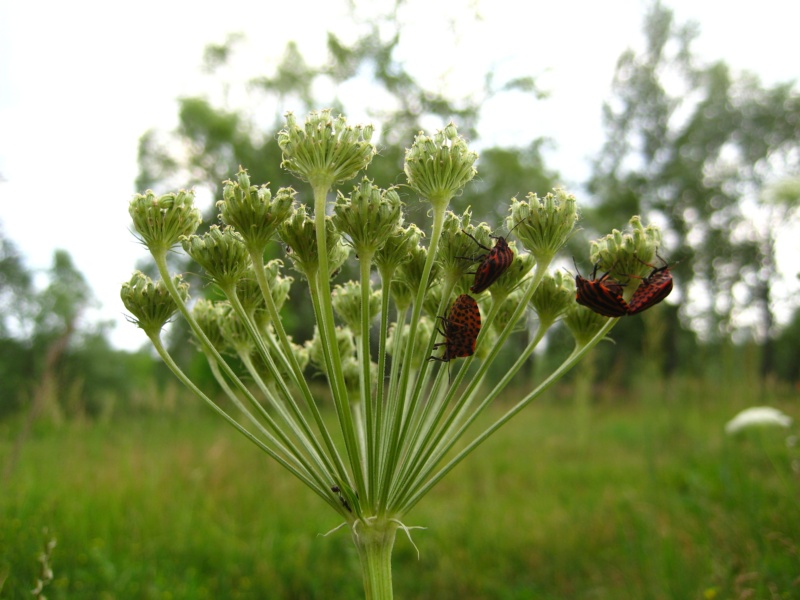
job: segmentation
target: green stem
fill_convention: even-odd
[[[396,479],[391,507],[409,495],[414,487],[412,480],[420,481],[416,475],[422,470],[423,466],[430,463],[430,456],[437,453],[442,445],[451,447],[463,430],[452,439],[447,435],[454,429],[454,425],[468,410],[475,393],[481,386],[491,365],[494,361],[519,320],[527,309],[529,301],[547,271],[549,261],[538,262],[535,271],[526,291],[506,326],[493,344],[491,349],[459,400],[452,407],[452,402],[474,358],[474,355],[467,358],[457,374],[456,379],[450,387],[444,401],[439,404],[439,411],[432,420],[432,426],[424,432],[423,442],[410,457],[404,466],[403,474]],[[476,348],[486,338],[489,329],[503,302],[494,303],[476,342]],[[450,413],[436,433],[431,430],[440,422],[450,405]]]
[[[387,457],[387,468],[384,473],[385,480],[380,487],[385,495],[378,499],[379,506],[385,507],[391,485],[401,454],[401,450],[399,440],[404,439],[405,431],[401,434],[401,429],[405,430],[409,420],[403,422],[402,413],[413,414],[419,399],[419,393],[413,395],[408,403],[406,397],[413,358],[412,354],[415,343],[417,329],[432,268],[443,228],[446,203],[434,204],[433,212],[434,219],[430,243],[422,275],[413,307],[411,320],[409,326],[409,332],[400,373],[400,382],[396,391],[395,408],[394,414],[389,417],[393,419],[390,436],[386,441],[389,451]],[[427,361],[423,361],[420,371],[417,376],[418,381],[423,377],[427,369]]]
[[[271,393],[266,387],[255,369],[249,356],[245,350],[238,351],[239,357],[266,398],[275,408],[285,423],[294,434],[297,440],[316,463],[320,473],[330,473],[334,470],[330,459],[319,445],[317,440],[300,410],[285,382],[282,374],[278,370],[261,334],[257,330],[253,322],[252,315],[247,314],[233,288],[227,289],[223,288],[223,292],[239,318],[243,322],[261,357],[269,370],[286,402],[282,402]],[[267,420],[269,416],[261,403],[256,403],[255,407]],[[290,407],[292,415],[287,411],[286,404]],[[280,430],[281,435],[286,435]]]
[[[189,325],[196,338],[200,343],[204,351],[211,355],[221,368],[224,373],[247,399],[249,403],[255,407],[261,405],[215,348],[184,303],[170,275],[166,261],[166,250],[156,251],[151,248],[151,252],[165,286],[175,302],[179,311]],[[305,462],[305,456],[287,440],[291,454],[297,461]],[[284,437],[282,432],[268,414],[264,414],[264,418],[278,436]]]
[[[361,304],[361,332],[358,358],[361,366],[360,385],[362,402],[364,402],[366,430],[366,457],[365,462],[367,473],[366,505],[370,507],[375,496],[376,476],[376,444],[375,435],[377,431],[377,423],[375,419],[375,401],[372,396],[370,337],[370,303],[371,283],[370,278],[372,254],[362,248],[359,252]]]
[[[402,330],[407,312],[407,308],[402,310],[398,308],[393,341],[392,359],[389,376],[389,386],[387,392],[386,405],[383,411],[379,426],[379,455],[378,476],[379,480],[377,492],[377,509],[379,516],[385,507],[381,502],[389,495],[383,486],[390,482],[387,475],[389,455],[391,450],[388,446],[391,428],[391,415],[395,414],[395,403],[399,401],[396,389],[398,384],[400,364],[404,362],[401,355],[403,351],[402,342]]]
[[[601,341],[614,325],[618,319],[610,319],[585,346],[577,346],[570,355],[548,378],[532,391],[463,449],[422,486],[418,490],[402,507],[393,507],[397,514],[405,514],[448,473],[468,455],[497,430],[526,406],[550,387],[585,356],[585,354]]]
[[[273,299],[264,270],[263,254],[259,249],[251,248],[249,252],[258,284],[264,297],[271,324],[277,333],[284,354],[288,361],[291,372],[294,376],[294,381],[300,390],[318,429],[322,436],[326,448],[335,465],[335,472],[344,479],[346,469],[314,399],[303,372],[283,326],[281,318]]]
[[[398,526],[396,521],[384,517],[372,519],[365,522],[360,520],[354,523],[352,529],[352,536],[358,552],[362,569],[366,600],[393,600],[391,560],[392,552]]]
[[[291,453],[287,453],[288,459],[256,437],[218,406],[200,390],[178,366],[163,346],[159,336],[155,334],[148,334],[154,348],[167,366],[179,380],[199,398],[240,433],[299,479],[336,510],[339,510],[327,489],[321,488],[313,481],[311,474],[306,471],[303,465],[299,464]],[[280,447],[275,438],[270,438],[271,442]]]
[[[315,205],[315,227],[319,264],[318,270],[314,281],[309,281],[312,292],[312,296],[316,293],[319,308],[318,325],[325,356],[328,377],[344,438],[345,445],[356,489],[366,491],[364,472],[352,415],[343,376],[343,369],[336,336],[335,324],[331,300],[326,235],[326,200],[331,181],[312,182]]]

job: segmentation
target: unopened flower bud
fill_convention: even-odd
[[[532,270],[536,263],[535,257],[529,253],[521,253],[517,251],[516,242],[510,242],[508,245],[514,256],[510,265],[503,273],[488,289],[493,298],[500,300],[510,295],[513,291],[517,290],[527,274]]]
[[[355,357],[350,357],[342,360],[342,370],[345,387],[347,390],[349,398],[353,401],[362,400],[360,392],[360,381],[362,369],[360,362]],[[371,375],[373,382],[377,374],[377,364],[370,361],[370,367]]]
[[[315,325],[313,338],[305,343],[305,347],[309,355],[310,363],[324,373],[328,373],[327,372],[322,345],[323,341],[320,337],[318,328]],[[344,360],[355,356],[356,348],[352,332],[349,328],[343,327],[336,327],[335,334],[340,356]]]
[[[401,221],[401,202],[398,194],[392,189],[384,191],[373,185],[369,179],[364,178],[359,186],[355,186],[349,198],[339,194],[334,206],[333,223],[338,230],[349,237],[358,256],[367,255],[372,256],[385,242]]]
[[[539,317],[540,322],[544,327],[548,327],[574,305],[576,292],[574,279],[570,276],[561,271],[545,274],[529,302]]]
[[[302,128],[297,122],[292,112],[286,114],[286,126],[278,134],[278,142],[283,154],[282,167],[313,186],[323,186],[327,189],[334,184],[352,179],[358,172],[367,167],[375,153],[375,149],[370,140],[374,130],[371,126],[348,126],[343,115],[333,119],[330,109],[317,112],[311,112]]]
[[[163,253],[179,242],[181,237],[193,234],[202,221],[201,213],[194,205],[194,191],[182,191],[157,196],[149,189],[144,195],[140,194],[135,195],[129,206],[129,213],[133,221],[134,228],[150,251],[155,254]]]
[[[265,327],[269,319],[263,294],[255,275],[252,271],[248,270],[244,277],[236,283],[236,293],[245,311],[254,317],[260,328]],[[293,281],[293,277],[284,277],[280,275],[280,270],[283,266],[283,262],[277,258],[264,265],[265,276],[270,293],[276,309],[280,310],[287,298]]]
[[[319,254],[314,220],[308,216],[305,206],[301,205],[295,209],[291,217],[279,227],[279,234],[282,240],[291,250],[290,257],[296,270],[302,273],[310,280],[314,278],[319,268]],[[333,225],[330,218],[326,216],[326,243],[328,258],[329,276],[341,267],[349,255],[350,249],[342,243],[341,235]]]
[[[221,320],[224,316],[224,310],[220,307],[218,303],[205,299],[199,299],[194,305],[192,311],[192,315],[195,320],[214,348],[221,352],[226,348],[227,344],[221,328]]]
[[[661,243],[661,233],[659,228],[654,225],[643,226],[640,217],[634,215],[629,222],[631,228],[630,232],[624,233],[614,229],[611,234],[591,243],[590,256],[592,263],[599,265],[600,270],[611,273],[611,277],[626,285],[625,296],[630,297],[638,286],[642,276],[648,275],[652,268],[649,264],[653,262]]]
[[[499,302],[500,306],[492,323],[494,330],[499,333],[503,331],[510,321],[513,315],[520,303],[523,295],[523,290],[518,288],[506,295],[500,296],[492,295],[492,305],[494,306]],[[524,325],[524,318],[519,321]]]
[[[583,346],[590,342],[594,337],[607,322],[609,318],[601,315],[586,307],[573,302],[571,306],[566,310],[563,316],[563,321],[574,338],[578,346]]]
[[[456,127],[451,123],[443,130],[438,132],[432,137],[419,133],[410,149],[406,150],[404,169],[410,186],[414,191],[437,207],[444,209],[452,198],[472,179],[477,172],[474,165],[478,157],[477,153],[469,151],[466,141],[458,135]]]
[[[201,236],[194,235],[181,238],[182,246],[189,256],[199,264],[207,273],[212,280],[223,290],[230,289],[246,274],[250,267],[250,257],[240,235],[236,232],[229,228],[221,229],[213,224],[206,233]]]
[[[478,253],[485,253],[470,236],[471,235],[481,243],[485,241],[491,243],[490,238],[491,231],[485,223],[475,226],[470,223],[471,217],[471,211],[468,207],[461,215],[457,215],[450,211],[445,212],[443,227],[436,256],[436,263],[441,269],[442,277],[452,284],[459,281],[470,272],[474,272],[478,263],[469,259]]]
[[[516,227],[516,236],[534,256],[538,263],[548,264],[570,237],[578,218],[578,212],[575,197],[560,189],[555,189],[553,193],[548,193],[543,200],[533,193],[528,194],[525,201],[511,200],[510,215],[507,220],[508,228]]]
[[[401,264],[396,273],[396,280],[392,287],[393,297],[398,308],[404,308],[408,306],[415,297],[416,293],[421,281],[425,263],[427,258],[427,249],[421,246],[415,246],[410,249],[409,255],[410,259]],[[432,266],[430,277],[428,283],[429,288],[439,277],[439,266],[434,262]],[[408,294],[408,302],[405,302],[405,294]]]
[[[163,281],[154,282],[140,271],[135,271],[130,280],[122,285],[120,296],[126,308],[133,316],[132,321],[150,336],[157,335],[163,327],[172,317],[178,309],[177,303],[167,289]],[[188,298],[188,283],[183,283],[181,275],[176,275],[172,280],[178,291],[181,301],[185,303]]]
[[[225,340],[227,345],[235,350],[237,354],[246,355],[253,353],[256,349],[256,344],[247,327],[233,308],[226,300],[216,303],[219,311],[218,316],[218,321],[221,332]]]
[[[412,248],[420,247],[420,240],[424,237],[424,233],[413,223],[405,228],[401,227],[397,227],[387,236],[384,244],[379,248],[374,257],[374,261],[376,265],[381,272],[390,274],[403,263],[411,259]]]
[[[296,192],[290,188],[280,188],[274,198],[267,185],[251,186],[246,170],[240,169],[236,182],[226,181],[223,191],[223,200],[217,203],[222,221],[226,224],[235,228],[242,237],[248,248],[257,252],[262,251],[275,232],[278,226],[290,216]]]
[[[362,336],[361,325],[361,286],[359,282],[349,281],[342,285],[336,285],[332,292],[332,302],[334,310],[347,327],[351,329],[355,336]],[[381,303],[381,293],[379,289],[370,293],[368,310],[370,323],[379,314]]]

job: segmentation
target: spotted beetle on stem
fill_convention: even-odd
[[[475,351],[476,342],[481,326],[481,318],[480,311],[476,302],[472,297],[466,294],[458,296],[445,317],[436,317],[443,321],[444,330],[438,330],[444,337],[446,341],[435,344],[434,349],[445,345],[445,351],[441,357],[432,356],[427,359],[443,362],[448,362],[454,358],[471,356]]]

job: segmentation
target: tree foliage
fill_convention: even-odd
[[[645,21],[645,47],[642,52],[626,51],[618,61],[611,99],[603,111],[608,139],[594,166],[589,188],[597,198],[596,221],[611,226],[624,214],[642,214],[664,225],[665,237],[683,294],[682,320],[706,339],[725,337],[749,329],[757,339],[764,340],[775,334],[771,288],[778,278],[774,254],[775,237],[799,198],[783,196],[781,219],[775,219],[776,211],[764,201],[763,191],[770,185],[797,174],[800,163],[800,96],[792,82],[765,88],[753,74],[734,74],[725,63],[701,64],[691,50],[697,27],[677,24],[672,12],[656,2],[651,7]]]

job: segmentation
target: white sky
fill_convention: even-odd
[[[253,45],[252,68],[241,77],[253,77],[259,68],[275,63],[288,39],[295,38],[308,59],[321,58],[327,29],[346,33],[349,28],[342,0],[187,2],[146,0],[134,3],[9,0],[0,3],[0,177],[0,225],[21,251],[29,268],[42,271],[50,265],[55,248],[67,250],[103,305],[86,319],[111,319],[117,324],[110,337],[118,348],[139,348],[146,340],[142,333],[124,321],[118,288],[146,252],[128,232],[127,205],[133,193],[138,138],[147,128],[175,126],[177,96],[205,92],[210,81],[199,73],[203,49],[209,43],[221,43],[229,32],[243,32]],[[425,83],[440,83],[456,94],[476,89],[485,70],[493,68],[501,80],[513,76],[540,76],[538,83],[551,91],[551,99],[519,109],[498,103],[484,108],[480,145],[522,145],[543,134],[556,139],[558,150],[549,155],[549,166],[560,171],[566,184],[575,188],[589,175],[587,158],[602,145],[601,111],[619,54],[628,46],[638,47],[645,3],[637,0],[522,2],[517,0],[465,1],[408,0],[405,66]],[[800,21],[800,3],[778,0],[745,3],[670,0],[680,23],[692,18],[701,24],[701,35],[694,48],[703,60],[725,60],[733,69],[754,71],[766,85],[798,78],[797,26]],[[484,20],[450,28],[453,18],[470,6],[477,7]],[[800,244],[795,237],[787,250],[800,258]]]

